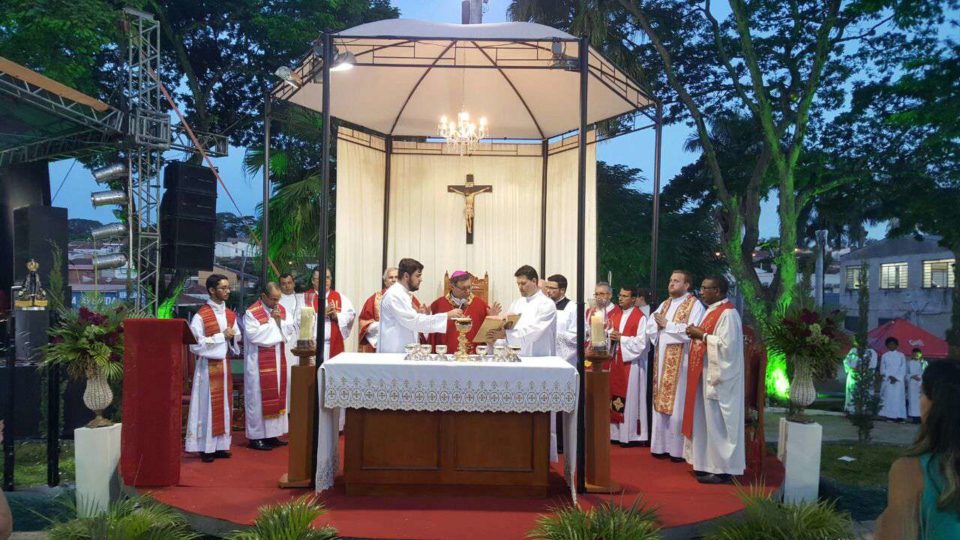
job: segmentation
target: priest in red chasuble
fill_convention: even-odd
[[[448,294],[437,299],[430,306],[430,313],[444,313],[459,308],[464,312],[464,316],[470,317],[473,321],[472,328],[467,334],[469,353],[474,353],[476,345],[471,342],[480,328],[487,315],[498,315],[502,308],[498,302],[489,307],[486,302],[472,293],[472,275],[465,271],[456,271],[450,276],[451,290]],[[446,332],[430,334],[429,339],[431,345],[447,345],[449,354],[457,351],[459,346],[459,334],[452,319],[448,319]]]
[[[356,315],[353,305],[348,298],[332,288],[332,275],[328,267],[326,274],[326,280],[325,284],[326,296],[325,306],[323,311],[325,328],[324,333],[324,359],[330,359],[345,351],[345,340],[349,338]],[[313,307],[316,314],[320,315],[319,302],[319,270],[315,269],[312,274],[311,282],[312,288],[304,293],[304,305]]]
[[[637,290],[629,288],[620,288],[618,299],[619,309],[612,314],[610,335],[613,351],[613,358],[610,364],[610,407],[611,441],[619,442],[621,446],[637,446],[648,439],[648,429],[646,417],[646,387],[647,345],[649,341],[645,331],[646,323],[644,312],[636,304]]]

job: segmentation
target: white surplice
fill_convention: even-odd
[[[576,367],[577,359],[577,348],[576,303],[569,300],[563,310],[557,308],[556,354],[572,365]]]
[[[244,383],[246,434],[248,440],[268,438],[281,436],[288,431],[288,416],[284,414],[270,418],[264,418],[261,399],[259,359],[258,355],[260,347],[273,347],[276,352],[276,366],[277,388],[280,388],[281,353],[287,340],[296,336],[296,328],[288,322],[289,317],[279,324],[272,318],[262,325],[248,308],[244,315],[244,341],[245,339]]]
[[[855,375],[856,370],[859,363],[859,353],[856,347],[853,347],[844,359],[843,367],[846,373],[845,390],[845,409],[848,414],[855,414],[855,409],[853,398],[853,394],[856,382]],[[868,347],[867,355],[869,362],[871,376],[866,383],[873,389],[873,379],[872,375],[876,370],[878,362],[878,357],[876,351]]]
[[[907,372],[907,361],[905,355],[895,350],[883,354],[880,361],[880,372],[882,376],[881,397],[881,408],[878,415],[885,418],[900,419],[906,419],[906,389],[905,385]],[[896,382],[890,382],[890,377],[896,378]]]
[[[297,341],[299,337],[302,297],[296,294],[281,294],[280,304],[286,309],[285,323],[294,325],[295,328],[291,336],[285,341],[285,351],[287,362],[287,380],[290,382],[292,365],[299,360],[292,352],[292,349],[296,347]],[[289,415],[290,406],[291,392],[287,391],[286,408]]]
[[[907,361],[907,370],[906,368],[907,382],[906,386],[907,394],[907,401],[908,409],[907,413],[909,417],[920,417],[920,400],[922,377],[923,372],[926,367],[926,361],[911,357]]]
[[[625,422],[617,424],[610,423],[610,439],[624,444],[648,440],[647,410],[646,399],[647,391],[646,384],[648,356],[647,352],[648,348],[649,338],[646,333],[646,317],[641,317],[637,331],[637,337],[621,336],[619,344],[619,349],[622,355],[623,362],[629,366],[628,383],[623,414]],[[626,327],[627,321],[635,309],[640,309],[635,307],[624,311],[621,317],[618,331],[622,333]]]
[[[402,353],[406,345],[412,343],[419,343],[419,334],[438,333],[446,332],[447,326],[447,313],[429,315],[418,313],[413,306],[411,292],[402,284],[398,282],[391,286],[382,297],[380,309],[380,337],[377,346],[377,353]]]
[[[690,344],[690,340],[686,333],[687,326],[699,324],[706,309],[701,302],[696,301],[690,312],[687,323],[673,323],[674,314],[690,295],[688,293],[678,298],[666,300],[655,312],[660,312],[665,302],[671,302],[666,314],[667,323],[665,328],[660,330],[653,316],[648,319],[647,332],[652,344],[656,346],[656,360],[659,372],[662,373],[666,347],[671,344],[683,344],[682,360],[679,371],[673,411],[671,415],[660,413],[654,409],[652,413],[651,442],[651,452],[658,454],[666,453],[675,458],[683,458],[684,438],[681,432]]]
[[[745,468],[744,381],[744,359],[742,321],[736,309],[728,309],[720,315],[713,333],[706,336],[706,348],[701,383],[697,388],[693,429],[693,439],[687,441],[687,461],[691,463],[695,471],[717,474],[742,475]],[[713,304],[706,310],[708,314],[730,300],[725,299]]]
[[[512,302],[506,313],[519,314],[520,318],[512,329],[506,331],[506,342],[508,346],[520,346],[520,356],[552,356],[556,355],[557,312],[555,303],[547,297],[538,289],[532,296],[519,298]]]
[[[221,332],[209,337],[205,337],[204,322],[198,313],[194,315],[189,326],[198,343],[190,346],[190,350],[197,358],[192,384],[185,445],[185,451],[211,453],[221,450],[229,450],[231,443],[231,430],[229,424],[224,435],[214,437],[211,413],[211,403],[208,359],[226,359],[222,387],[224,391],[223,407],[225,420],[229,423],[231,417],[230,410],[231,397],[225,394],[230,387],[228,379],[231,375],[230,365],[228,357],[230,352],[235,354],[239,353],[238,341],[240,334],[239,326],[235,320],[233,329],[236,334],[232,340],[226,340],[222,332],[227,327],[225,305],[208,300],[207,304],[212,308],[220,327]]]

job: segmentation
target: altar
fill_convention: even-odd
[[[549,465],[550,413],[564,412],[565,479],[572,490],[577,451],[576,438],[576,414],[579,386],[577,370],[559,357],[522,358],[519,362],[406,361],[403,354],[343,353],[324,363],[318,371],[319,403],[319,439],[317,459],[316,491],[332,488],[339,465],[339,408],[346,408],[344,482],[348,494],[479,494],[509,496],[546,496]]]

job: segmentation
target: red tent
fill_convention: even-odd
[[[869,345],[880,354],[886,352],[885,341],[888,337],[895,337],[899,342],[899,350],[909,357],[913,348],[921,349],[924,357],[930,359],[944,359],[948,357],[948,345],[946,341],[903,319],[897,319],[885,323],[870,331],[868,335]]]

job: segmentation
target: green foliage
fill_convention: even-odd
[[[119,381],[123,373],[123,334],[122,323],[124,319],[141,317],[140,312],[120,303],[108,304],[99,295],[85,296],[79,309],[61,309],[59,324],[47,331],[51,342],[42,348],[44,356],[43,366],[58,365],[64,368],[69,376],[75,380],[83,380],[92,371],[101,371],[110,381]]]
[[[704,540],[855,540],[859,538],[853,528],[853,522],[848,514],[838,511],[834,502],[828,501],[820,501],[809,503],[783,504],[764,494],[761,486],[747,490],[740,490],[738,495],[745,505],[743,516],[724,518],[704,536]]]
[[[862,261],[859,276],[858,299],[858,328],[855,336],[856,350],[849,353],[857,356],[857,362],[853,371],[854,385],[850,395],[855,409],[848,417],[849,421],[858,428],[858,440],[862,443],[868,443],[871,439],[871,434],[874,427],[874,421],[881,407],[882,399],[880,390],[882,380],[879,376],[875,367],[870,362],[868,337],[869,319],[869,265],[868,261]]]
[[[822,449],[821,466],[821,475],[849,486],[864,486],[887,487],[890,468],[893,462],[904,455],[905,449],[900,446],[881,444],[870,444],[838,442],[824,442]],[[856,461],[842,461],[837,459],[844,456],[854,457]]]
[[[124,498],[110,504],[107,511],[90,518],[75,517],[67,521],[54,523],[46,532],[51,540],[103,540],[112,539],[135,540],[191,540],[200,536],[190,530],[182,516],[170,509],[144,497]],[[70,508],[72,515],[77,516],[77,509],[69,498],[65,503]],[[81,508],[87,503],[80,501]]]
[[[656,511],[645,506],[639,498],[628,508],[609,502],[601,504],[586,511],[577,506],[567,506],[556,508],[553,514],[539,517],[536,528],[528,534],[529,538],[540,540],[657,540],[661,538]]]
[[[45,442],[29,441],[18,440],[14,448],[15,462],[14,471],[15,487],[19,488],[47,485],[47,454]],[[72,441],[61,441],[59,466],[61,484],[73,484],[75,479],[75,468],[74,447]],[[0,451],[0,467],[2,467],[6,457]]]
[[[287,502],[259,508],[259,515],[256,519],[252,528],[231,534],[228,538],[232,540],[332,540],[337,538],[337,531],[334,527],[327,525],[317,528],[311,527],[311,523],[327,511],[314,495],[306,495]]]
[[[52,309],[61,310],[65,307],[65,289],[64,276],[62,271],[63,265],[63,254],[58,245],[50,240],[52,263],[49,274],[49,282],[47,288],[47,298]]]
[[[170,296],[161,301],[158,306],[157,313],[157,319],[169,319],[173,318],[175,308],[182,292],[186,286],[188,281],[187,279],[183,279],[176,287],[174,287]]]
[[[770,321],[765,325],[766,341],[768,347],[783,354],[787,361],[788,370],[792,374],[795,363],[802,362],[810,365],[815,378],[832,377],[840,360],[840,342],[844,339],[837,313],[825,314],[814,310],[802,308],[793,308],[789,314],[777,320]]]

